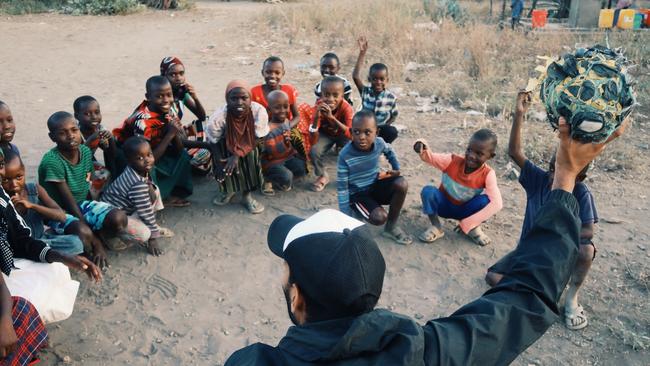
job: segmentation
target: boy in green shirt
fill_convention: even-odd
[[[124,232],[127,227],[127,214],[107,203],[89,200],[90,182],[90,177],[93,170],[92,153],[90,149],[81,143],[81,133],[77,122],[71,113],[59,111],[51,115],[47,122],[50,139],[57,145],[44,155],[38,169],[39,183],[47,192],[54,201],[67,212],[89,226],[94,233],[90,238],[93,251],[93,260],[100,268],[105,268],[108,264],[104,247],[104,239],[118,236]],[[65,229],[66,228],[53,228],[55,231]],[[65,226],[68,222],[60,224]]]

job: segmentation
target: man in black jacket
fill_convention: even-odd
[[[514,255],[513,265],[501,282],[478,299],[464,306],[448,317],[429,321],[424,327],[405,316],[374,308],[381,294],[385,265],[381,252],[360,222],[333,210],[324,210],[304,220],[290,215],[283,215],[275,219],[268,231],[268,245],[273,253],[284,259],[286,272],[283,286],[290,317],[294,324],[276,347],[258,343],[235,352],[225,365],[478,365],[504,365],[511,362],[542,335],[558,318],[557,303],[572,272],[578,249],[580,222],[577,203],[572,193],[577,173],[603,151],[605,145],[623,132],[622,127],[604,144],[583,144],[571,139],[568,125],[561,119],[553,190],[529,233],[523,237]]]

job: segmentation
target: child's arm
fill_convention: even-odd
[[[417,139],[414,145],[414,151],[420,156],[421,160],[438,169],[444,171],[448,167],[452,160],[452,154],[433,153],[429,150],[428,145],[426,141],[422,139]]]
[[[320,119],[321,118],[318,106],[321,104],[317,104],[317,106],[315,109],[313,118],[312,123],[309,128],[310,135],[310,139],[313,145],[314,142],[315,143],[318,138],[319,135]]]
[[[347,164],[340,154],[337,163],[337,193],[339,208],[340,211],[352,217],[352,211],[350,207],[349,194],[349,168]]]
[[[488,197],[490,202],[482,209],[474,214],[464,219],[460,220],[460,228],[466,234],[473,229],[502,209],[503,204],[501,194],[497,184],[496,173],[491,169],[486,178],[486,184],[485,193]]]
[[[187,83],[186,82],[185,86],[190,97],[189,99],[183,101],[183,102],[197,118],[200,121],[204,121],[206,117],[206,112],[204,108],[198,98],[194,88],[191,84]]]
[[[331,108],[325,103],[320,103],[317,113],[322,114],[321,117],[329,123],[336,125],[338,129],[342,131],[349,139],[350,135],[350,125],[342,122],[337,119],[332,112]]]
[[[386,143],[384,149],[383,153],[386,158],[389,162],[391,166],[394,171],[399,171],[400,169],[400,165],[396,155],[390,144]]]
[[[176,144],[175,140],[179,131],[180,131],[179,126],[175,123],[167,123],[167,131],[162,140],[153,150],[153,154],[156,162],[162,157],[170,144],[174,142]]]
[[[290,122],[290,124],[292,128],[296,126],[300,121],[300,116],[298,108],[297,103],[294,103],[290,105],[291,112],[292,114],[292,118]]]
[[[107,139],[108,142],[107,147],[103,149],[104,163],[108,171],[114,174],[116,167],[115,169],[116,148],[117,150],[115,139],[109,131],[106,131],[109,135]]]
[[[44,219],[57,221],[62,223],[66,221],[66,214],[47,193],[41,186],[37,186],[39,199],[44,205],[35,204],[17,195],[11,197],[11,200],[14,206],[21,205],[28,209],[32,209],[41,215]]]
[[[390,113],[391,114],[388,120],[386,121],[386,125],[390,125],[395,122],[396,119],[399,114],[399,112],[397,108],[396,99],[392,107]]]
[[[62,199],[63,203],[63,209],[70,214],[78,218],[81,222],[85,224],[85,221],[78,205],[72,194],[66,181],[62,181],[58,182],[52,182],[59,193]]]
[[[581,243],[586,243],[590,242],[593,238],[594,228],[594,224],[590,222],[591,223],[583,223],[581,226],[580,235],[580,239]]]
[[[360,94],[361,94],[365,86],[363,81],[360,75],[360,71],[364,64],[365,60],[366,53],[368,48],[368,44],[367,40],[364,36],[360,36],[357,41],[359,48],[359,53],[357,61],[353,70],[353,80]]]
[[[16,349],[18,340],[13,324],[12,314],[13,302],[11,295],[5,283],[3,275],[0,273],[0,361],[10,354]]]
[[[515,113],[510,135],[508,151],[510,157],[522,170],[527,159],[521,145],[521,133],[524,117],[530,105],[531,99],[531,93],[522,91],[517,94]]]

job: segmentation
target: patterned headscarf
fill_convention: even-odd
[[[572,138],[585,142],[601,142],[607,139],[631,113],[636,102],[631,80],[627,74],[627,61],[620,51],[597,45],[590,48],[581,48],[558,59],[550,60],[546,66],[541,68],[542,74],[540,78],[541,83],[540,98],[546,109],[549,121],[554,128],[558,127],[559,116],[563,116],[571,127]]]
[[[161,76],[165,76],[167,73],[170,67],[174,65],[183,65],[183,63],[177,57],[171,56],[169,56],[164,58],[161,62],[160,67]]]

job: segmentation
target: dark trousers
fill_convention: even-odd
[[[307,175],[305,161],[297,157],[293,157],[280,164],[276,164],[266,169],[264,175],[266,180],[272,182],[275,186],[282,187],[291,187],[294,177],[297,178]]]
[[[391,125],[384,125],[378,127],[378,136],[380,137],[388,143],[392,143],[398,136],[398,129]]]

